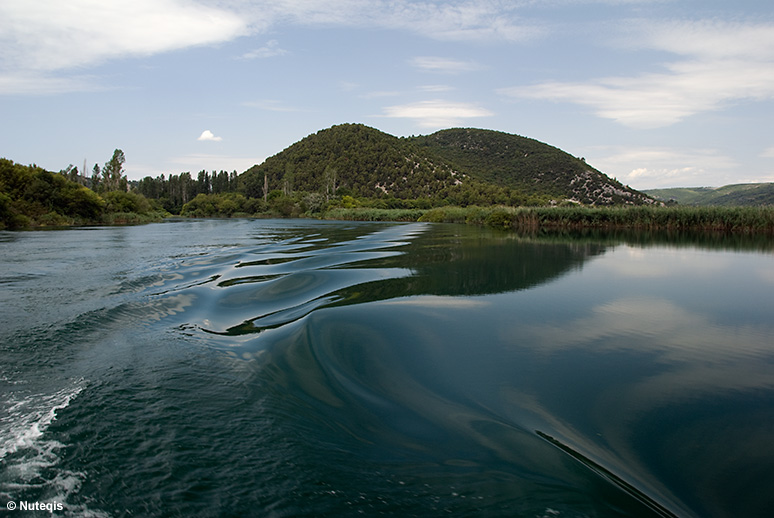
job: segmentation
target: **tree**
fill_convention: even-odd
[[[92,172],[91,183],[91,189],[95,192],[99,192],[102,190],[102,186],[100,184],[101,170],[99,165],[95,164]]]
[[[113,154],[112,158],[105,165],[102,171],[103,182],[105,191],[115,191],[122,190],[126,191],[126,187],[127,181],[124,172],[123,165],[125,161],[125,157],[123,151],[119,149],[116,149]]]
[[[79,173],[78,168],[71,164],[65,169],[59,172],[69,180],[73,182],[79,182]]]
[[[336,195],[337,185],[337,168],[326,165],[323,176],[324,176],[325,190],[325,198],[327,202],[332,194],[333,197]]]
[[[208,172],[203,170],[198,173],[197,186],[197,194],[208,194],[212,191],[211,186],[211,181],[210,176]]]

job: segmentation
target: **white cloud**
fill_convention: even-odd
[[[287,54],[287,51],[279,47],[279,42],[276,40],[270,40],[264,46],[249,52],[241,56],[244,59],[263,59]]]
[[[0,61],[9,67],[45,71],[58,70],[92,65],[118,57],[146,55],[193,46],[226,41],[247,33],[247,25],[235,13],[183,0],[71,0],[65,2],[58,0],[4,0],[0,5]]]
[[[746,100],[774,99],[774,24],[749,24],[700,21],[656,25],[649,23],[635,26],[636,42],[628,41],[629,45],[669,52],[681,56],[678,60],[664,64],[665,71],[628,77],[618,76],[601,78],[585,82],[546,82],[532,86],[524,86],[501,89],[500,93],[516,97],[546,100],[571,102],[591,107],[597,115],[634,128],[655,128],[671,125],[697,113],[721,109],[730,103]]]
[[[428,56],[422,57],[415,57],[408,62],[414,67],[425,71],[454,74],[471,71],[479,70],[483,67],[475,62],[458,60],[448,58]]]
[[[218,0],[207,5],[195,0],[3,0],[0,4],[0,69],[4,70],[4,85],[0,85],[0,94],[93,90],[88,84],[79,89],[77,79],[66,80],[52,75],[53,71],[63,71],[96,66],[111,60],[150,55],[197,46],[227,42],[239,37],[266,31],[278,24],[341,26],[414,32],[426,37],[445,40],[497,40],[520,41],[538,36],[542,31],[521,22],[514,13],[515,6],[500,2],[470,0],[451,2],[396,0],[344,0],[333,2],[326,0]],[[264,58],[284,54],[275,39],[264,46],[243,55],[245,59]],[[38,82],[48,81],[48,85],[27,90],[15,85],[32,72],[37,73]]]
[[[640,189],[667,187],[679,187],[720,186],[731,183],[739,183],[733,176],[739,165],[732,158],[725,156],[713,149],[681,149],[641,147],[629,147],[627,148],[600,148],[586,153],[590,163],[600,170],[624,183]]]
[[[278,23],[340,25],[413,31],[433,38],[452,39],[498,38],[518,40],[531,36],[535,30],[521,25],[508,7],[497,3],[474,1],[447,3],[371,0],[345,0],[338,2],[323,0],[284,0],[262,1],[228,0],[214,3],[210,6],[191,0],[74,0],[35,0],[4,0],[0,4],[0,59],[5,65],[23,69],[58,70],[97,64],[106,60],[128,56],[148,55],[194,46],[223,42],[268,28]],[[271,56],[285,53],[274,39],[263,47],[245,55],[250,58]]]
[[[222,137],[216,136],[209,130],[206,130],[202,132],[202,134],[196,139],[199,141],[215,141],[217,142],[222,141]]]
[[[384,107],[384,116],[394,118],[405,118],[414,119],[420,127],[433,128],[439,128],[457,125],[464,119],[471,118],[486,117],[494,115],[492,112],[470,103],[458,103],[439,100],[433,100],[399,105]]]

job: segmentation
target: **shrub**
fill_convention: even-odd
[[[484,219],[484,224],[489,227],[506,230],[514,228],[514,217],[512,212],[503,208],[499,208],[491,211]]]

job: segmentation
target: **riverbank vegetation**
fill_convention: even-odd
[[[199,218],[257,217],[262,218],[306,218],[372,221],[413,221],[464,223],[506,230],[569,229],[704,231],[735,233],[774,234],[774,207],[666,206],[652,199],[636,198],[637,203],[619,193],[612,198],[594,198],[594,205],[586,205],[574,198],[553,197],[550,190],[522,189],[521,184],[530,181],[523,163],[518,177],[504,185],[468,178],[451,165],[442,166],[430,155],[419,153],[420,148],[443,153],[475,172],[498,163],[498,148],[514,168],[521,158],[530,157],[532,166],[546,170],[586,166],[583,161],[546,145],[494,132],[472,131],[442,132],[404,146],[399,139],[359,125],[346,125],[319,132],[244,174],[200,171],[196,176],[186,173],[128,182],[123,170],[124,154],[118,148],[102,168],[95,164],[91,176],[81,175],[73,165],[58,173],[0,158],[0,229],[106,224],[136,224],[158,221],[170,215]],[[389,177],[388,163],[399,163],[398,171],[411,180],[396,182],[394,192],[386,188],[365,189],[364,185],[389,185],[375,176],[354,177],[352,164],[337,163],[336,150],[367,169],[382,170]],[[593,183],[600,192],[610,194],[621,186],[607,180]],[[568,190],[586,177],[577,171],[563,180]],[[426,192],[415,183],[421,180],[435,186]],[[308,176],[306,166],[319,169],[317,176]],[[538,185],[546,179],[546,174],[533,180]],[[514,155],[511,146],[521,146]],[[400,153],[407,152],[416,153],[408,157]]]
[[[589,207],[572,204],[513,207],[498,205],[450,205],[434,199],[358,198],[348,195],[326,196],[322,193],[270,191],[265,198],[249,197],[240,192],[225,190],[239,187],[230,176],[224,174],[220,193],[198,193],[180,207],[178,215],[185,217],[243,217],[282,218],[301,217],[363,221],[410,221],[462,223],[507,230],[563,229],[694,230],[730,233],[774,234],[774,207],[623,206],[615,207]],[[136,189],[131,191],[98,189],[98,193],[61,173],[52,173],[36,166],[23,166],[0,158],[0,228],[52,227],[101,224],[136,224],[158,221],[172,214],[156,199],[149,198]],[[199,175],[208,178],[218,177],[214,175]]]
[[[612,230],[622,229],[639,230],[706,231],[730,233],[761,233],[774,234],[774,207],[659,207],[655,206],[641,207],[487,207],[474,206],[466,207],[448,206],[429,209],[409,209],[339,208],[328,211],[321,216],[327,219],[341,219],[361,221],[410,221],[470,224],[505,230],[533,231],[542,229],[567,230],[589,229]]]
[[[166,213],[150,200],[134,192],[126,192],[125,177],[121,177],[121,168],[119,163],[117,171],[108,168],[107,182],[115,182],[116,188],[125,190],[108,190],[104,187],[97,192],[79,182],[69,179],[67,174],[49,172],[35,165],[25,166],[0,158],[0,228],[12,228],[53,227],[102,224],[136,224],[162,220]]]

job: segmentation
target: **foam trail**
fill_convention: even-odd
[[[57,469],[60,460],[56,452],[65,446],[58,441],[47,437],[45,432],[57,416],[57,412],[67,407],[83,390],[85,383],[83,379],[79,379],[68,386],[49,394],[32,393],[20,394],[11,392],[0,408],[0,488],[0,496],[9,501],[19,500],[27,495],[51,502],[64,502],[69,494],[78,491],[84,478],[84,474]]]

